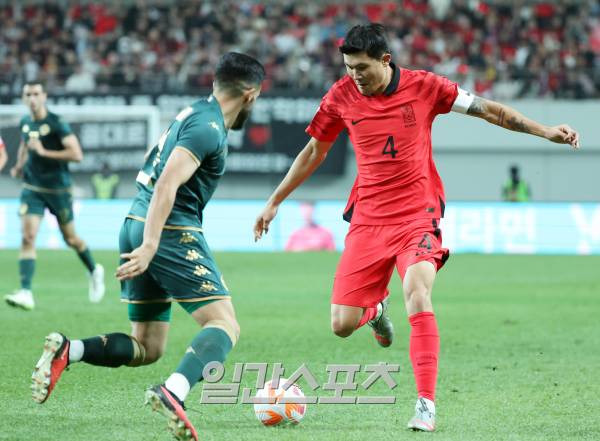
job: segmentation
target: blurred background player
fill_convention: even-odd
[[[289,238],[285,247],[285,251],[315,251],[324,250],[331,251],[335,250],[335,243],[333,235],[327,228],[317,224],[314,218],[314,203],[310,202],[305,202],[300,204],[300,209],[304,222],[304,226],[293,232]]]
[[[528,202],[531,197],[531,193],[529,185],[521,179],[519,167],[516,165],[512,165],[509,169],[509,177],[502,189],[502,196],[504,201],[511,202]]]
[[[8,158],[5,145],[1,137],[0,138],[0,171],[2,171],[2,170],[6,164]]]
[[[525,117],[510,107],[472,95],[445,78],[426,71],[409,70],[393,64],[383,25],[370,24],[353,26],[339,49],[346,65],[347,75],[336,82],[326,94],[306,131],[312,137],[304,149],[299,153],[286,176],[270,197],[254,226],[255,240],[265,234],[282,201],[321,165],[339,133],[346,127],[355,148],[358,174],[343,217],[351,223],[334,281],[331,311],[332,332],[341,337],[348,337],[358,328],[369,323],[379,344],[385,348],[393,342],[393,326],[386,313],[389,282],[395,265],[402,279],[405,304],[411,328],[409,351],[418,394],[414,416],[408,423],[408,429],[427,431],[435,430],[435,394],[439,349],[439,335],[431,300],[431,293],[436,274],[448,258],[450,252],[443,248],[439,220],[444,215],[445,201],[443,186],[432,158],[431,125],[437,115],[453,111],[478,117],[510,130],[531,134],[578,148],[578,134],[566,125],[547,127]]]
[[[19,213],[21,220],[22,241],[19,256],[19,269],[21,288],[14,293],[5,296],[5,300],[9,305],[29,310],[33,309],[35,305],[31,288],[36,262],[35,241],[46,207],[56,218],[63,238],[67,245],[74,249],[89,272],[89,301],[96,303],[104,297],[104,268],[95,262],[87,245],[76,233],[73,220],[73,207],[71,189],[71,179],[67,163],[81,161],[83,156],[80,144],[67,123],[58,115],[49,111],[46,106],[47,95],[43,82],[35,80],[24,84],[22,98],[30,113],[21,119],[20,126],[21,137],[16,163],[11,170],[12,177],[23,178],[23,186],[20,203]]]
[[[183,403],[192,387],[203,378],[203,369],[210,362],[222,362],[237,341],[240,332],[229,292],[202,233],[202,211],[210,199],[224,171],[227,152],[227,131],[241,129],[259,95],[265,72],[263,66],[253,58],[243,54],[231,52],[222,57],[216,70],[213,94],[182,110],[152,149],[137,177],[138,194],[122,227],[119,239],[122,265],[117,269],[117,276],[122,282],[122,301],[127,302],[132,334],[112,333],[70,342],[64,335],[55,332],[47,336],[44,351],[32,376],[33,399],[41,404],[48,398],[62,372],[68,364],[80,361],[99,366],[113,367],[148,365],[159,359],[166,348],[172,302],[178,302],[203,329],[195,336],[176,370],[165,382],[146,390],[146,402],[169,419],[169,428],[177,440],[198,440],[196,430],[187,417]]]

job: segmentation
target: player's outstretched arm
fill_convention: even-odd
[[[473,116],[481,118],[491,123],[510,130],[534,135],[542,137],[556,143],[565,144],[569,144],[575,149],[579,149],[579,134],[573,129],[565,124],[552,127],[548,127],[526,117],[514,109],[506,105],[479,97],[475,97],[468,109],[467,114]]]
[[[147,213],[142,244],[130,253],[125,253],[120,256],[128,261],[117,268],[116,277],[120,280],[128,280],[145,272],[150,262],[154,256],[158,248],[162,231],[168,217],[173,207],[177,191],[181,185],[189,180],[200,164],[196,158],[192,156],[186,148],[175,148],[170,155],[160,176],[154,185],[154,189]]]
[[[303,149],[297,156],[289,170],[284,178],[272,194],[261,214],[257,217],[254,228],[254,235],[255,241],[261,238],[263,233],[267,233],[269,228],[270,223],[276,215],[279,205],[299,186],[315,171],[325,158],[334,142],[323,142],[312,137]]]

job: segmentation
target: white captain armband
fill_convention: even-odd
[[[474,99],[476,96],[458,87],[458,94],[452,106],[451,111],[466,114]]]

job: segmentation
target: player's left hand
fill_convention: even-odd
[[[579,135],[576,131],[566,124],[555,126],[549,128],[549,132],[546,134],[546,138],[553,142],[564,144],[569,144],[575,149],[579,149]]]
[[[27,147],[31,150],[35,152],[40,156],[44,156],[45,149],[44,149],[43,145],[39,139],[35,138],[31,138],[27,143]]]
[[[140,275],[146,271],[150,263],[156,252],[156,249],[143,244],[129,253],[124,253],[119,256],[123,259],[128,260],[117,268],[115,276],[119,281],[128,280]]]

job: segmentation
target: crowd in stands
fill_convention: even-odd
[[[253,54],[266,65],[268,76],[266,89],[287,88],[325,90],[344,73],[344,66],[337,48],[341,39],[352,25],[371,21],[384,23],[388,31],[394,61],[400,66],[434,71],[460,83],[462,87],[483,96],[500,99],[539,97],[577,99],[598,97],[600,89],[600,0],[543,0],[534,2],[525,0],[405,0],[372,2],[283,0],[277,1],[233,0],[158,0],[109,2],[50,0],[42,3],[23,1],[0,6],[0,94],[18,94],[24,81],[40,77],[45,79],[53,93],[107,93],[123,91],[146,92],[189,92],[194,89],[210,87],[214,66],[221,55],[230,49]]]

